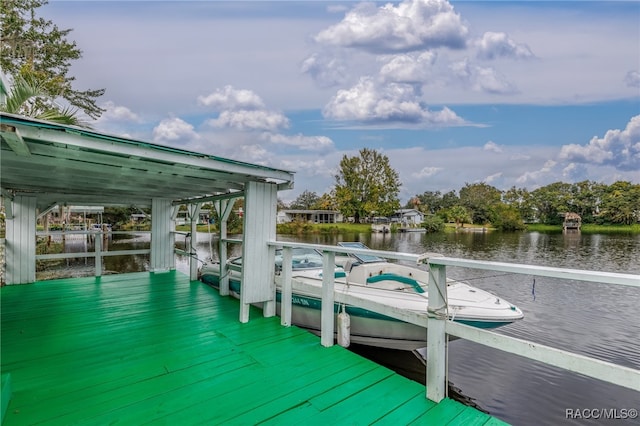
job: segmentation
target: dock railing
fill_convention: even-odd
[[[446,280],[446,267],[451,266],[556,278],[636,287],[640,287],[640,275],[570,269],[445,257],[437,254],[415,254],[290,242],[270,241],[269,245],[283,249],[281,316],[281,323],[286,326],[291,325],[292,294],[292,249],[296,247],[317,249],[323,253],[321,325],[321,344],[328,347],[334,345],[334,303],[343,303],[360,307],[400,320],[424,327],[427,334],[427,358],[426,397],[438,403],[446,396],[446,334],[469,340],[496,349],[631,389],[640,392],[640,370],[619,365],[533,342],[454,322],[445,316]],[[428,305],[423,313],[407,311],[347,294],[334,292],[335,253],[370,254],[389,259],[428,264],[430,277]],[[304,283],[296,281],[296,288],[304,290]]]
[[[81,238],[86,239],[91,238],[94,243],[94,247],[93,251],[88,251],[88,245],[84,251],[41,254],[35,254],[35,260],[53,260],[83,258],[95,258],[95,276],[101,276],[103,273],[103,257],[112,256],[150,254],[150,248],[144,249],[110,250],[104,250],[104,244],[108,235],[131,235],[150,234],[150,231],[113,231],[91,230],[84,230],[74,231],[66,230],[64,231],[44,231],[35,233],[37,237],[44,237],[64,240],[68,238]]]

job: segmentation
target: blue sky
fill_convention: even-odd
[[[467,183],[484,182],[503,190],[514,186],[532,190],[556,181],[575,182],[587,179],[609,184],[619,179],[640,183],[640,2],[554,1],[472,1],[410,0],[389,3],[361,2],[289,1],[106,2],[53,0],[39,12],[62,28],[73,28],[69,36],[83,50],[83,57],[71,66],[78,88],[107,88],[99,104],[108,111],[92,126],[101,131],[296,172],[295,189],[278,194],[287,203],[307,189],[320,195],[330,190],[342,155],[354,156],[363,148],[375,148],[386,154],[402,180],[401,203],[425,191],[457,191]]]

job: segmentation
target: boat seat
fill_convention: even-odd
[[[418,293],[424,293],[425,291],[415,279],[408,277],[396,274],[390,273],[382,273],[384,274],[375,275],[367,278],[366,280],[367,284],[372,284],[377,283],[383,281],[393,281],[408,285],[412,288]]]

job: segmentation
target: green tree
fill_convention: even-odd
[[[315,209],[320,199],[320,198],[316,193],[311,191],[305,190],[292,202],[290,208],[295,209],[304,210]]]
[[[556,182],[534,190],[531,194],[532,202],[534,207],[537,211],[538,218],[543,224],[557,225],[561,224],[563,220],[562,214],[570,211],[571,201],[572,197],[570,184],[561,182]]]
[[[359,151],[359,156],[349,157],[345,155],[340,162],[339,171],[336,175],[335,194],[338,208],[345,217],[353,216],[356,223],[360,223],[361,218],[375,214],[381,216],[389,216],[400,207],[398,196],[401,184],[398,173],[391,167],[387,156],[381,154],[377,151],[364,148]]]
[[[332,190],[331,192],[323,194],[319,199],[316,205],[316,208],[324,210],[337,210],[335,195]]]
[[[516,231],[525,229],[525,226],[518,210],[516,206],[506,204],[501,202],[493,205],[491,215],[492,217],[491,222],[494,227],[502,231]]]
[[[491,222],[491,213],[493,206],[500,202],[502,194],[501,191],[494,187],[485,183],[467,184],[459,191],[461,205],[467,209],[471,215],[473,223],[482,224]]]
[[[444,222],[442,218],[436,215],[429,215],[425,217],[424,221],[421,225],[421,227],[425,228],[427,232],[439,232],[444,230],[445,226]]]
[[[284,210],[289,208],[288,206],[282,199],[278,198],[277,199],[277,210]]]
[[[425,213],[429,213],[434,214],[442,208],[442,195],[440,191],[425,191],[423,194],[417,195],[411,198],[404,208],[416,208],[416,204],[420,207],[420,211]]]
[[[448,222],[455,222],[457,227],[464,226],[464,224],[472,221],[472,217],[465,207],[461,205],[456,205],[449,208],[440,211],[440,215]]]
[[[580,215],[583,223],[593,223],[594,221],[595,215],[599,208],[599,205],[605,193],[606,185],[591,181],[584,181],[572,184],[570,190],[571,194],[571,198],[569,202],[568,211],[576,213]]]
[[[517,188],[514,186],[508,190],[503,192],[502,199],[505,204],[515,207],[518,211],[520,216],[524,222],[533,222],[536,218],[535,214],[536,212],[531,199],[531,194],[524,188]]]
[[[59,108],[47,94],[43,84],[30,77],[29,80],[19,75],[9,91],[0,81],[0,111],[27,116],[39,119],[58,123],[85,127],[89,127],[87,123],[79,119],[76,113],[78,111],[69,107],[63,108]]]
[[[91,118],[98,118],[104,110],[96,105],[98,98],[104,94],[104,89],[80,91],[73,88],[75,77],[69,75],[71,61],[82,58],[82,53],[74,41],[70,41],[66,38],[72,30],[68,29],[60,30],[52,21],[36,16],[36,10],[46,4],[48,0],[5,0],[0,3],[0,68],[5,72],[15,77],[21,77],[28,81],[40,81],[47,95],[52,99],[63,98],[71,105],[82,110]]]
[[[640,184],[633,184],[627,181],[618,181],[608,187],[603,197],[601,215],[603,220],[608,222],[629,225],[640,221]]]

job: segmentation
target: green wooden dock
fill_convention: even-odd
[[[10,373],[10,398],[3,420],[3,426],[39,424],[123,424],[232,424],[242,425],[265,424],[378,424],[491,425],[505,423],[486,414],[448,398],[437,404],[425,399],[425,387],[338,346],[323,348],[318,337],[295,327],[282,327],[278,318],[263,318],[260,311],[251,311],[251,322],[243,324],[238,321],[239,303],[234,298],[220,296],[215,290],[178,272],[160,274],[139,273],[45,281],[1,288],[1,372],[4,378]]]

